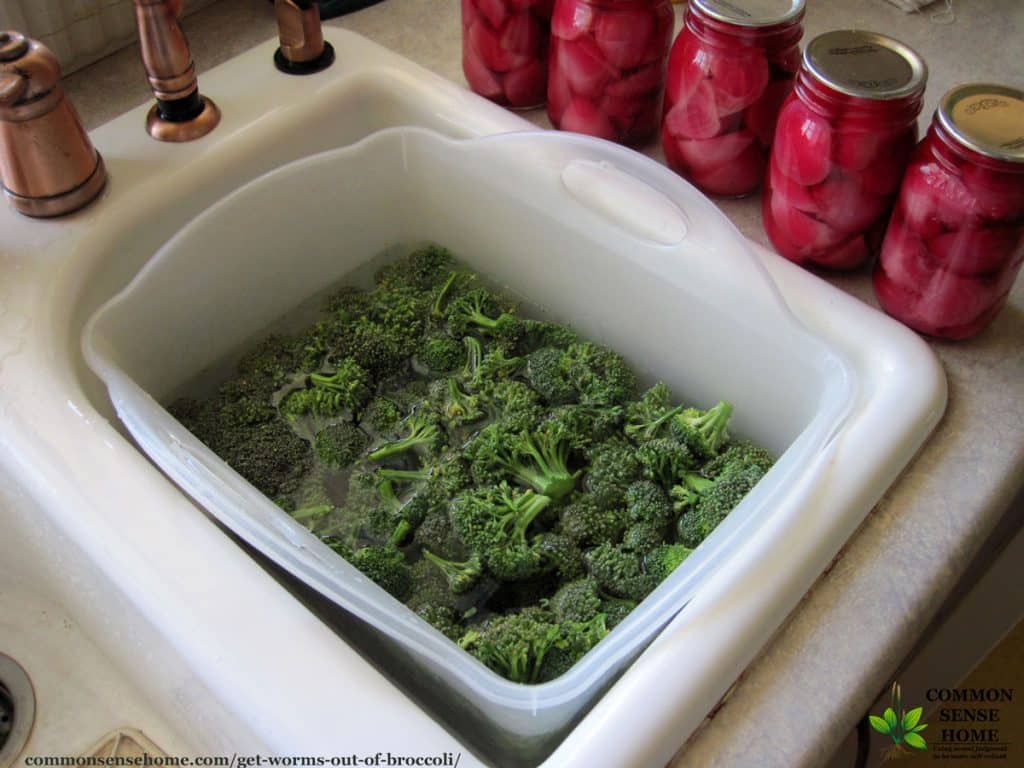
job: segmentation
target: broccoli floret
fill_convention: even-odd
[[[696,456],[706,459],[716,456],[722,446],[729,438],[727,427],[733,410],[732,404],[721,400],[717,405],[704,412],[694,408],[688,408],[674,415],[671,421],[671,429],[675,438],[686,445]]]
[[[562,365],[564,350],[553,347],[544,347],[533,352],[526,358],[525,377],[531,386],[548,404],[555,405],[570,403],[577,399],[577,391],[568,378]]]
[[[471,290],[477,288],[478,278],[474,273],[463,270],[451,271],[443,282],[432,292],[431,318],[435,321],[444,320],[451,302]]]
[[[606,507],[616,507],[622,504],[626,488],[633,482],[642,478],[641,466],[635,454],[635,448],[626,441],[619,439],[611,439],[593,446],[589,451],[590,465],[584,480],[585,486],[599,505]]]
[[[637,603],[632,600],[602,595],[601,611],[606,617],[607,628],[612,629],[624,620],[636,607]]]
[[[461,377],[465,382],[470,382],[474,379],[476,371],[479,367],[484,355],[483,347],[477,338],[470,336],[463,337],[463,343],[466,353],[465,363],[461,372]]]
[[[640,480],[629,485],[625,494],[626,509],[629,520],[633,523],[646,523],[655,528],[661,529],[667,526],[674,518],[672,505],[668,496],[662,487],[649,480]]]
[[[263,340],[253,349],[244,355],[237,364],[237,377],[229,383],[237,393],[245,392],[251,394],[269,395],[287,381],[299,365],[303,352],[300,343],[289,337],[273,335]]]
[[[529,545],[526,534],[533,521],[551,502],[551,498],[528,491],[516,495],[505,483],[497,488],[479,489],[459,496],[454,500],[451,510],[452,523],[461,540],[471,549],[481,554],[488,568],[500,581],[522,580],[538,573],[542,567],[541,554]]]
[[[354,566],[397,599],[401,601],[405,600],[411,588],[411,574],[402,552],[390,546],[375,546],[371,545],[355,551],[349,559]]]
[[[599,581],[603,589],[618,597],[639,601],[648,595],[656,585],[655,580],[643,571],[641,555],[616,545],[606,543],[588,551],[585,555],[585,563],[590,574]]]
[[[505,470],[523,484],[531,487],[538,492],[553,499],[560,499],[573,491],[580,472],[571,472],[567,465],[569,457],[569,443],[546,432],[531,433],[524,431],[507,442],[495,446],[490,460]]]
[[[466,633],[459,641],[460,646],[471,653],[490,668],[507,679],[517,683],[537,683],[546,654],[555,646],[561,634],[560,626],[554,623],[549,613],[538,609],[525,609],[519,612],[489,618],[482,624]]]
[[[233,426],[242,427],[264,423],[273,420],[277,414],[269,398],[264,392],[244,387],[237,386],[237,382],[230,382],[220,389],[220,400],[221,404],[218,417],[222,421]]]
[[[431,244],[417,249],[392,263],[381,268],[375,275],[375,281],[379,287],[409,286],[422,291],[429,291],[443,285],[449,275],[454,260],[450,251],[440,246]]]
[[[417,361],[432,374],[444,374],[455,370],[465,363],[466,353],[462,342],[446,333],[437,333],[424,340],[417,354]]]
[[[373,300],[370,293],[358,287],[348,286],[340,289],[327,300],[326,307],[329,317],[341,326],[360,317],[368,316],[371,310]]]
[[[547,321],[540,321],[528,319],[521,319],[521,344],[527,353],[545,347],[553,347],[564,349],[580,340],[578,334],[567,326]]]
[[[447,637],[454,642],[458,642],[465,632],[458,615],[454,609],[446,606],[424,605],[416,611],[418,615]]]
[[[658,482],[667,488],[672,487],[686,471],[696,468],[697,462],[689,448],[684,444],[672,438],[655,438],[642,443],[637,447],[636,456],[641,465],[644,477]]]
[[[478,555],[472,554],[465,562],[458,562],[447,560],[432,553],[425,548],[422,553],[425,558],[439,569],[444,576],[452,592],[459,593],[467,591],[477,582],[482,572],[482,563]]]
[[[430,294],[412,286],[402,285],[378,288],[373,295],[372,318],[391,335],[403,355],[411,355],[420,349],[420,340],[424,332],[431,299]]]
[[[574,450],[581,451],[590,447],[593,442],[605,439],[616,430],[621,417],[621,409],[616,406],[595,406],[574,404],[559,406],[548,412],[538,425],[537,431],[547,433],[561,441],[565,441]]]
[[[579,394],[580,402],[597,405],[611,405],[622,404],[632,397],[636,387],[635,376],[621,356],[606,348],[589,342],[580,342],[569,346],[563,354],[562,367],[566,377]]]
[[[497,383],[481,396],[481,400],[486,406],[492,419],[501,424],[501,429],[513,432],[519,432],[532,429],[543,413],[537,394],[525,384],[516,380],[506,380]]]
[[[663,581],[692,554],[692,550],[681,544],[666,544],[650,550],[644,558],[643,564],[646,572],[659,584]]]
[[[538,535],[531,542],[531,548],[540,555],[542,569],[546,571],[555,571],[560,581],[568,581],[581,577],[585,572],[582,550],[567,536],[549,531]]]
[[[314,402],[313,411],[319,415],[332,416],[348,411],[356,412],[368,401],[371,393],[368,386],[369,378],[368,372],[351,358],[345,358],[337,364],[334,371],[330,374],[316,373],[310,375],[309,380],[312,386]]]
[[[630,551],[642,554],[648,552],[664,543],[665,539],[665,528],[656,526],[648,522],[638,522],[629,526],[623,536],[622,541],[622,547]]]
[[[725,518],[740,502],[765,474],[761,467],[753,466],[732,465],[736,469],[722,474],[699,494],[697,501],[678,519],[677,532],[679,542],[691,548],[696,548]]]
[[[667,432],[671,418],[684,409],[682,405],[672,406],[670,390],[664,382],[659,382],[646,391],[639,400],[629,403],[627,407],[625,433],[633,439],[641,442],[664,436]]]
[[[314,448],[317,456],[324,464],[332,469],[341,469],[349,467],[357,461],[367,447],[369,439],[365,433],[353,424],[345,421],[325,428],[318,432],[315,437]]]
[[[428,549],[446,559],[453,560],[463,557],[465,548],[453,529],[447,509],[434,509],[427,514],[422,522],[417,528],[412,541],[422,549]]]
[[[503,311],[493,294],[485,289],[479,288],[467,292],[450,303],[447,315],[449,327],[455,335],[463,336],[474,330],[493,335],[504,335],[520,323],[514,315]]]
[[[381,504],[369,513],[369,523],[372,534],[377,539],[395,547],[400,546],[425,518],[430,509],[429,499],[416,496],[404,503],[396,494],[391,479],[382,479],[376,487]]]
[[[463,392],[456,378],[436,379],[431,385],[430,392],[432,402],[438,409],[450,430],[478,421],[483,418],[485,414],[477,395]]]
[[[600,583],[595,579],[588,576],[564,584],[550,600],[550,608],[558,622],[570,621],[581,622],[588,621],[601,612],[602,602],[600,591]]]
[[[376,434],[383,434],[393,431],[403,416],[402,412],[391,399],[384,397],[378,397],[373,399],[362,413],[360,423],[368,425]]]
[[[409,567],[411,586],[408,597],[405,602],[407,607],[418,613],[425,608],[444,609],[457,609],[459,599],[450,589],[446,580],[443,575],[432,563],[424,559],[418,559],[411,563]]]
[[[559,636],[553,648],[546,654],[538,676],[539,681],[546,682],[554,679],[569,671],[586,653],[608,634],[605,614],[599,614],[585,622],[563,622],[559,627]]]
[[[405,349],[407,341],[402,335],[366,317],[361,317],[348,324],[339,339],[335,354],[342,358],[350,358],[370,374],[374,380],[380,380],[396,372],[406,364],[408,355]]]
[[[714,479],[724,472],[733,469],[729,465],[752,466],[758,467],[766,473],[773,465],[775,460],[772,454],[765,449],[748,441],[742,440],[740,441],[732,442],[717,456],[706,463],[701,469],[701,474],[710,479]]]
[[[564,507],[560,516],[560,530],[579,546],[593,546],[605,543],[614,543],[619,541],[626,526],[625,510],[621,508],[602,508],[588,493],[575,496],[572,502]]]
[[[401,437],[374,450],[367,457],[372,461],[379,461],[417,448],[421,448],[431,455],[436,454],[444,448],[447,443],[447,434],[439,425],[434,414],[426,411],[415,411],[399,423],[398,432]]]
[[[673,508],[676,513],[681,513],[695,505],[699,499],[701,494],[712,485],[712,481],[694,472],[684,472],[680,479],[679,483],[671,488],[670,495],[673,501]]]
[[[523,359],[518,357],[507,357],[504,350],[499,347],[487,352],[479,362],[469,383],[471,388],[476,392],[485,393],[489,392],[498,384],[511,378],[523,365]]]
[[[400,383],[392,381],[387,383],[386,389],[388,393],[387,397],[397,406],[402,413],[407,415],[422,407],[423,401],[429,398],[429,383],[422,379],[412,379]]]

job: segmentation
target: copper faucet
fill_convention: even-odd
[[[333,47],[324,41],[318,3],[311,0],[275,0],[275,13],[278,25],[280,45],[275,54],[274,61],[278,69],[287,74],[301,75],[314,73],[324,69],[332,64],[335,58]]]
[[[40,44],[15,31],[0,31],[0,175],[4,194],[15,209],[24,214],[36,217],[55,217],[80,209],[98,196],[107,181],[103,161],[94,148],[64,90],[59,65],[53,53]]]
[[[200,138],[215,128],[220,119],[220,111],[212,101],[199,93],[197,78],[188,43],[178,21],[185,0],[133,0],[144,67],[157,102],[147,116],[147,130],[153,138],[163,141],[182,142]]]

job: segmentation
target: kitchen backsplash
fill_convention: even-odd
[[[134,14],[131,0],[0,0],[0,29],[16,29],[26,33],[45,44],[58,56],[65,74],[85,66],[132,42],[136,36]],[[188,13],[210,4],[216,0],[186,0],[184,12]]]

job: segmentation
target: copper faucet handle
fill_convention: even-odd
[[[318,3],[311,0],[275,0],[275,15],[278,23],[280,47],[276,51],[274,59],[276,67],[284,73],[302,75],[315,73],[324,69],[333,63],[335,56],[333,48],[330,44],[324,41]]]
[[[19,74],[6,72],[0,73],[0,105],[13,105],[24,97],[28,89],[29,82],[27,78]]]
[[[151,135],[158,140],[179,142],[199,138],[213,129],[219,123],[220,113],[213,103],[199,94],[197,78],[188,42],[178,21],[184,5],[183,0],[133,0],[144,69],[157,102],[147,118],[147,128]]]
[[[64,91],[59,64],[53,53],[44,46],[15,31],[0,31],[0,176],[4,195],[15,209],[29,216],[44,217],[60,216],[79,209],[97,197],[105,185],[106,175],[102,161],[84,130]]]

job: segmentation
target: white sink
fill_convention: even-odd
[[[102,676],[118,682],[111,706],[120,705],[128,722],[137,700],[145,700],[145,722],[128,724],[160,732],[169,754],[374,754],[383,750],[412,755],[462,754],[460,767],[483,761],[327,626],[354,631],[346,617],[264,567],[200,511],[123,436],[102,386],[85,367],[79,348],[82,326],[97,307],[123,288],[153,254],[192,217],[247,181],[288,161],[363,138],[378,129],[401,124],[421,125],[457,138],[528,129],[534,126],[350,32],[328,29],[339,60],[328,71],[306,78],[286,77],[273,69],[271,41],[202,76],[203,89],[223,108],[223,122],[209,137],[187,145],[158,144],[143,131],[145,106],[128,113],[91,134],[110,171],[110,187],[95,205],[67,219],[43,223],[0,210],[0,471],[1,579],[25,585],[32,604],[57,603],[79,635],[66,645],[32,641],[55,631],[0,615],[0,653],[8,642],[54,654],[83,652]],[[819,457],[819,480],[803,500],[798,542],[787,528],[767,526],[695,598],[547,759],[545,766],[659,766],[669,759],[778,627],[930,432],[945,407],[945,376],[926,344],[891,320],[773,254],[756,251],[793,312],[845,355],[856,375],[859,392],[851,413]],[[30,755],[55,750],[42,727],[28,745]],[[0,591],[0,610],[21,599]]]

